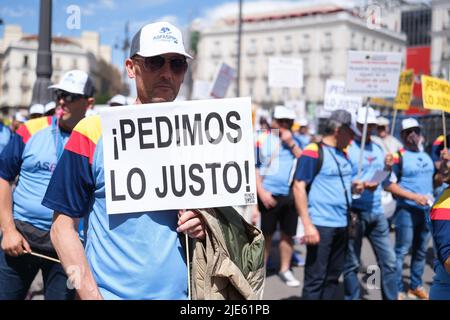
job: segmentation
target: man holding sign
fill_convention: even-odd
[[[178,232],[187,232],[191,237],[204,238],[204,231],[201,220],[191,210],[184,213],[177,210],[109,215],[106,209],[102,130],[99,117],[90,117],[77,126],[71,136],[42,203],[55,211],[54,222],[51,233],[53,243],[70,279],[74,284],[81,299],[187,299],[187,268],[184,259]],[[126,67],[130,78],[135,78],[137,93],[136,104],[173,101],[178,93],[188,66],[186,59],[192,57],[186,53],[182,40],[181,32],[171,24],[164,22],[145,25],[134,37],[131,44],[130,55],[126,62]],[[80,217],[89,216],[88,228],[85,251],[76,236],[76,230]]]
[[[381,270],[382,299],[397,300],[397,290],[395,282],[396,269],[395,254],[390,242],[389,233],[389,225],[382,208],[381,197],[382,185],[390,175],[384,174],[385,164],[385,154],[381,146],[371,141],[371,135],[367,134],[362,165],[361,179],[364,183],[365,190],[359,198],[353,200],[352,205],[353,212],[357,213],[359,218],[359,229],[355,239],[349,240],[344,273],[345,299],[349,300],[354,299],[360,299],[360,286],[358,278],[362,241],[364,236],[368,237],[375,253]],[[357,130],[355,138],[350,144],[348,152],[353,169],[353,178],[357,177],[358,162],[361,151],[361,135],[367,112],[368,134],[374,131],[378,122],[373,109],[369,107],[363,107],[358,110],[356,122]]]

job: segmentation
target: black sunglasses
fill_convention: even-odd
[[[413,132],[417,134],[420,134],[421,133],[421,129],[417,127],[413,127],[415,128],[411,128],[404,130],[405,135],[408,135]]]
[[[85,98],[85,96],[80,94],[76,94],[61,90],[57,90],[54,94],[54,98],[58,101],[62,99],[66,102],[69,103],[74,102],[82,98]]]
[[[167,60],[169,62],[171,71],[175,74],[179,74],[184,73],[187,69],[188,65],[186,60],[187,59],[183,57],[177,58],[166,58],[160,55],[159,56],[145,57],[137,56],[137,55],[132,58],[137,59],[143,60],[144,64],[143,63],[145,71],[150,71],[154,72],[160,70],[165,64]]]

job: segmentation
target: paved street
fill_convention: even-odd
[[[269,270],[267,274],[266,285],[264,292],[264,299],[272,300],[287,299],[301,299],[302,286],[295,288],[291,288],[285,285],[279,277],[276,270],[271,271]],[[362,284],[363,282],[362,293],[362,299],[367,300],[381,300],[381,290],[373,289],[368,289],[366,283],[367,279],[372,273],[367,274],[360,272],[359,277]],[[432,242],[430,241],[427,257],[427,261],[423,278],[424,282],[424,288],[428,291],[431,284],[434,273],[432,267],[433,255]],[[367,271],[367,266],[376,265],[376,259],[367,238],[363,241],[362,256],[362,261],[366,271]],[[408,288],[409,266],[410,256],[408,255],[405,261],[403,273],[406,288]],[[303,283],[303,267],[294,267],[293,270],[296,277]],[[278,267],[278,252],[275,244],[273,248],[271,256],[275,267]],[[341,276],[338,292],[338,298],[343,300],[343,280]],[[304,257],[305,251],[304,245],[297,247],[297,250],[299,247]],[[394,242],[394,234],[391,232],[391,238],[393,244]],[[373,283],[370,281],[369,285]]]

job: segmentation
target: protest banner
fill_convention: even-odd
[[[299,88],[303,87],[303,59],[286,58],[274,57],[269,59],[268,73],[268,77],[269,87],[280,88]]]
[[[397,94],[394,100],[393,108],[397,110],[408,110],[409,108],[412,96],[414,84],[414,70],[410,69],[409,70],[405,70],[401,72],[398,87]]]
[[[421,77],[424,108],[428,109],[437,110],[441,110],[446,112],[450,112],[450,83],[446,80],[436,78],[424,75],[421,76]]]
[[[177,209],[187,209],[256,204],[256,194],[251,105],[250,98],[235,98],[233,99],[219,99],[150,104],[117,108],[108,108],[100,111],[103,134],[103,144],[105,179],[105,195],[108,214]]]
[[[426,109],[438,110],[442,111],[443,134],[445,137],[447,133],[446,126],[445,112],[450,112],[450,83],[446,80],[436,78],[424,75],[421,76],[422,88],[423,104]],[[448,140],[444,139],[444,148],[447,149],[447,141]]]
[[[224,98],[232,81],[234,81],[237,75],[235,69],[224,63],[222,63],[215,75],[215,79],[213,83],[210,95],[215,98]]]
[[[362,106],[362,96],[355,96],[347,95],[346,92],[345,81],[333,80],[330,79],[326,81],[326,85],[324,101],[324,109],[331,112],[335,110],[342,109],[348,111],[353,114]]]
[[[402,53],[380,52],[356,51],[348,51],[347,75],[346,84],[346,93],[350,95],[355,95],[363,97],[396,97],[401,67]]]

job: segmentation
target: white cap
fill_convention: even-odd
[[[388,119],[384,117],[380,117],[379,116],[377,125],[380,126],[388,126],[390,123],[389,119]]]
[[[289,119],[294,120],[296,116],[295,111],[291,108],[290,108],[280,105],[276,106],[275,107],[273,117],[275,119]]]
[[[114,96],[108,101],[109,106],[110,105],[112,104],[121,105],[127,105],[127,98],[124,96],[119,94]]]
[[[147,24],[138,31],[133,38],[131,44],[129,57],[131,58],[136,54],[143,57],[149,57],[169,53],[178,53],[192,59],[192,58],[186,51],[183,44],[182,33],[177,27],[167,22],[157,22],[155,23]]]
[[[308,125],[308,120],[304,118],[303,118],[299,120],[298,123],[301,127],[309,126]]]
[[[366,119],[366,112],[368,112],[367,119],[367,123],[370,124],[377,124],[378,122],[377,118],[376,117],[374,109],[370,107],[360,107],[358,110],[357,115],[356,122],[360,124],[364,124]]]
[[[40,104],[33,104],[30,108],[29,110],[29,114],[44,114],[44,105]]]
[[[51,101],[47,103],[44,107],[44,113],[46,113],[56,108],[56,103],[53,101]]]
[[[97,115],[98,113],[98,111],[94,109],[88,109],[87,111],[86,109],[85,117],[91,116],[93,115]]]
[[[402,121],[401,131],[406,130],[412,128],[419,127],[420,129],[420,126],[417,120],[413,118],[407,118],[403,120]]]
[[[62,78],[58,84],[47,87],[52,88],[63,90],[72,93],[76,94],[85,95],[89,97],[93,96],[95,91],[93,82],[89,75],[83,71],[79,70],[72,70],[64,74]]]
[[[19,121],[17,122],[22,122],[22,123],[27,121],[26,117],[21,114],[23,113],[19,112],[16,112],[14,116],[14,120]]]

